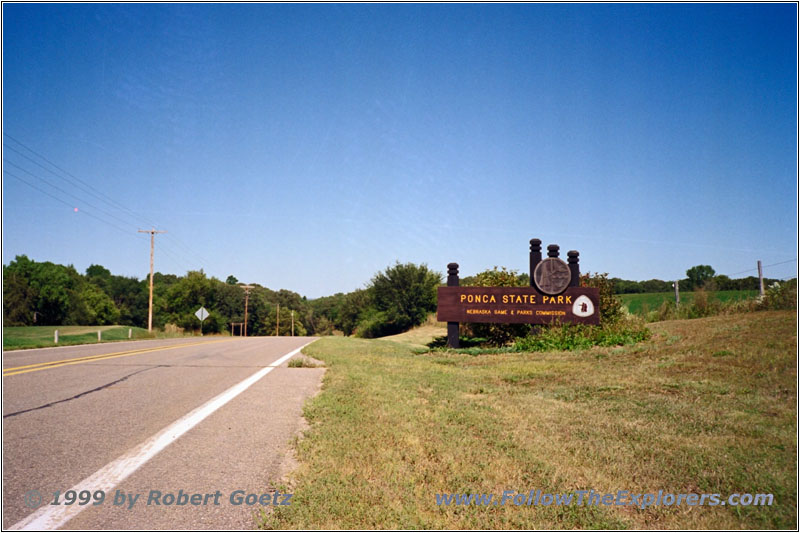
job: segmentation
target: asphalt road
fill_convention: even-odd
[[[314,339],[310,338],[218,338],[147,341],[8,352],[3,354],[3,529],[12,528],[35,515],[47,514],[46,521],[63,529],[252,529],[261,503],[236,505],[236,494],[270,494],[261,500],[267,507],[287,500],[274,494],[291,463],[290,442],[303,428],[302,404],[319,389],[323,368],[288,368],[285,360],[274,369],[277,360]],[[74,486],[92,492],[89,504],[80,507],[81,495],[66,494]],[[180,506],[181,494],[200,495]],[[58,491],[60,505],[51,505]],[[67,498],[76,499],[72,506],[65,505]],[[167,506],[170,493],[177,501]],[[133,506],[129,497],[139,495]]]

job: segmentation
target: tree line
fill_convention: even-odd
[[[679,291],[691,291],[701,288],[708,291],[748,290],[759,290],[759,278],[755,276],[733,279],[726,275],[717,275],[714,269],[708,265],[698,265],[686,270],[686,278],[679,280]],[[647,293],[670,292],[674,291],[674,281],[666,281],[655,279],[643,281],[633,281],[616,278],[611,278],[615,294]],[[781,280],[764,278],[765,287]]]
[[[402,332],[422,323],[436,308],[436,287],[441,284],[442,276],[423,265],[397,263],[376,274],[365,288],[312,300],[286,289],[274,290],[252,283],[247,303],[247,335],[276,335],[291,335],[293,326],[295,335],[324,335],[339,331],[347,335],[358,334],[365,337],[376,337]],[[55,325],[126,325],[147,328],[150,280],[114,275],[102,265],[90,265],[82,275],[74,267],[47,262],[36,262],[21,254],[3,268],[3,326]],[[185,276],[157,273],[153,275],[153,326],[158,329],[181,328],[188,331],[199,330],[201,323],[194,314],[202,305],[210,312],[202,325],[204,334],[230,331],[231,325],[245,322],[245,292],[232,274],[224,282],[201,271],[188,271]]]
[[[36,262],[22,255],[3,267],[3,326],[55,325],[100,325],[117,324],[147,328],[150,280],[114,275],[102,265],[90,265],[82,275],[74,267],[45,262]],[[207,275],[201,270],[188,272],[183,276],[155,273],[153,277],[153,327],[163,329],[170,325],[190,331],[201,328],[195,313],[202,305],[211,313],[202,324],[204,333],[218,333],[230,330],[231,323],[244,323],[245,295],[234,276],[229,276],[225,282]],[[290,335],[294,313],[294,335],[305,335],[315,330],[316,321],[307,299],[294,292],[282,289],[277,291],[254,284],[248,299],[248,335],[276,335],[278,321],[277,308],[280,304],[280,335]]]
[[[425,265],[398,262],[383,271],[376,273],[365,288],[348,293],[338,293],[331,296],[315,299],[309,303],[316,317],[319,334],[326,334],[335,330],[349,336],[354,335],[366,338],[374,338],[403,332],[423,323],[427,319],[428,315],[436,310],[437,300],[437,288],[442,282],[442,274],[431,270]]]
[[[248,297],[247,335],[276,335],[291,335],[293,323],[295,335],[327,335],[336,332],[370,338],[400,333],[424,322],[436,308],[436,291],[444,276],[423,265],[398,262],[375,274],[364,288],[311,300],[290,290],[273,290],[254,283]],[[34,261],[21,254],[3,269],[3,326],[46,325],[107,325],[114,324],[147,327],[149,280],[115,275],[101,265],[90,265],[82,275],[74,267]],[[233,275],[222,281],[199,271],[188,271],[184,276],[154,273],[153,326],[159,329],[171,327],[192,331],[201,328],[195,312],[203,305],[210,313],[202,325],[204,334],[230,331],[231,324],[245,322],[245,292]],[[679,281],[681,290],[758,290],[758,277],[735,279],[716,274],[709,265],[698,265],[687,270],[687,277]],[[460,279],[463,286],[529,286],[529,275],[495,269]],[[660,280],[632,281],[604,277],[600,280],[608,294],[673,291],[673,282]],[[775,281],[765,279],[765,287]]]

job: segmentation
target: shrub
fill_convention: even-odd
[[[289,361],[288,366],[290,368],[317,368],[318,365],[302,357],[300,358],[294,358]]]
[[[184,332],[184,328],[178,327],[176,324],[168,323],[164,326],[164,329],[165,333],[174,334],[183,334]]]
[[[576,324],[567,324],[553,325],[543,329],[537,334],[518,339],[514,346],[515,351],[544,351],[563,350],[568,351],[585,349],[595,346],[612,346],[633,344],[649,339],[651,335],[643,320],[633,315],[620,320],[613,324],[609,323],[599,326],[595,326]]]
[[[658,310],[647,313],[645,317],[648,322],[683,319],[689,319],[766,310],[789,310],[797,308],[797,280],[793,279],[783,283],[775,282],[766,290],[763,298],[722,301],[715,299],[712,294],[703,289],[698,289],[693,292],[693,299],[691,303],[683,303],[678,306],[671,302],[663,302]]]
[[[350,335],[354,333],[361,319],[363,313],[372,308],[372,295],[370,291],[366,289],[358,289],[345,295],[341,304],[338,317],[338,325],[345,335]]]
[[[486,339],[486,343],[495,346],[501,346],[511,343],[517,338],[527,335],[530,331],[530,326],[526,324],[469,323],[464,325],[465,332],[471,337],[481,337]],[[488,287],[510,287],[521,286],[521,280],[516,271],[496,266],[491,270],[486,270],[476,275],[472,281],[473,286]]]
[[[441,274],[430,270],[426,265],[416,265],[412,263],[398,263],[377,274],[372,279],[371,290],[373,294],[375,307],[382,312],[387,323],[387,329],[393,333],[399,333],[421,324],[427,319],[428,314],[436,310],[437,294],[437,288],[442,278]]]
[[[673,303],[665,300],[658,309],[646,317],[648,322],[672,320],[677,318],[678,312],[678,307]]]
[[[394,325],[390,323],[385,312],[377,310],[373,308],[369,308],[360,315],[360,319],[354,332],[357,337],[366,338],[376,338],[397,333],[394,329]]]
[[[608,274],[595,274],[587,273],[581,276],[581,287],[597,287],[600,310],[600,325],[595,326],[576,324],[560,324],[541,327],[536,334],[517,339],[514,346],[516,351],[579,350],[595,346],[609,346],[631,344],[650,338],[650,333],[642,319],[628,314],[618,297],[614,293],[614,282],[608,278]]]
[[[797,309],[797,278],[782,283],[776,282],[769,286],[765,292],[765,296],[760,303],[760,307],[764,309],[776,310],[789,309]]]
[[[607,273],[593,275],[588,273],[581,275],[580,286],[597,288],[599,292],[600,324],[614,324],[620,321],[624,315],[624,308],[620,300],[614,293],[614,285],[613,281],[608,279]]]
[[[687,318],[701,318],[716,315],[720,313],[722,306],[718,300],[710,298],[708,293],[703,289],[697,289],[694,292],[692,305],[688,307]]]

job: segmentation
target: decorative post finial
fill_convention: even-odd
[[[579,287],[580,285],[579,255],[579,251],[572,250],[567,252],[568,260],[568,265],[570,270],[571,276],[569,287]]]
[[[541,247],[541,240],[536,238],[530,240],[530,253],[529,268],[530,286],[533,287],[535,286],[534,281],[534,271],[539,262],[541,262],[542,258]]]
[[[448,269],[447,286],[459,286],[459,265],[456,263],[450,263],[447,265]]]

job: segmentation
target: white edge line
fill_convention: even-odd
[[[317,339],[314,339],[283,356],[268,366],[263,368],[182,417],[137,446],[69,489],[75,491],[88,490],[93,493],[98,490],[102,490],[107,494],[120,483],[157,454],[214,412],[257,382],[275,368],[279,366]],[[24,519],[11,526],[9,530],[53,530],[62,526],[88,506],[67,505],[59,506],[45,505]]]

